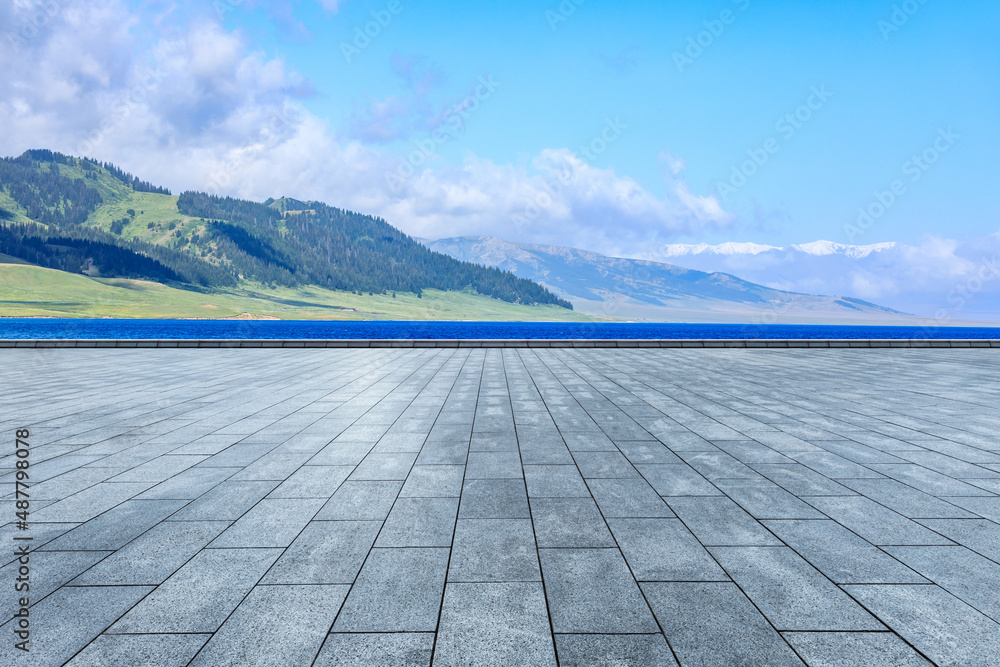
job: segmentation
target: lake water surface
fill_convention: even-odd
[[[141,320],[0,318],[0,339],[375,339],[751,339],[1000,339],[1000,328],[782,325],[615,323],[457,322],[414,322],[380,321],[373,322],[189,320]]]

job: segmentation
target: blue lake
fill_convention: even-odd
[[[0,339],[410,339],[737,339],[744,338],[791,339],[1000,339],[1000,328],[780,325],[616,323],[444,322],[381,322],[181,320],[41,319],[37,318],[0,318]]]

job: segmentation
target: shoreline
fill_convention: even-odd
[[[195,339],[178,338],[174,339],[0,339],[0,349],[64,349],[87,348],[116,349],[176,349],[180,348],[215,349],[223,348],[272,349],[414,348],[528,348],[543,349],[562,348],[585,349],[703,349],[715,350],[736,349],[944,349],[1000,349],[1000,339],[349,339]]]

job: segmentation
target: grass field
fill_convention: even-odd
[[[0,255],[0,316],[10,317],[131,318],[226,318],[248,314],[253,317],[297,320],[427,320],[506,321],[598,321],[593,317],[554,306],[525,306],[508,303],[467,292],[424,291],[422,299],[410,294],[367,296],[312,287],[293,289],[247,285],[241,290],[202,292],[179,289],[150,281],[95,278],[23,264]]]
[[[110,233],[113,221],[128,217],[130,221],[123,229],[120,235],[124,238],[136,238],[146,242],[174,247],[178,247],[178,241],[196,234],[205,235],[206,224],[204,220],[184,215],[179,212],[176,203],[179,197],[159,194],[128,191],[103,205],[88,218],[88,223]],[[128,215],[127,210],[135,211],[134,219]]]
[[[30,223],[34,221],[24,215],[24,210],[0,187],[0,211],[7,211],[10,217],[0,217],[0,220],[11,223]]]

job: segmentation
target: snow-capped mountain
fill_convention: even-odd
[[[730,273],[746,280],[776,289],[807,293],[840,294],[871,301],[927,318],[952,322],[959,320],[1000,321],[1000,269],[996,269],[1000,248],[1000,232],[988,236],[963,242],[938,238],[926,238],[917,245],[891,242],[866,245],[847,245],[824,240],[780,247],[753,243],[691,244],[666,244],[649,249],[641,258],[654,261],[666,261],[701,271]]]
[[[714,245],[704,243],[698,244],[668,244],[662,247],[661,255],[665,257],[679,257],[687,255],[698,255],[704,253],[718,255],[735,255],[739,254],[752,255],[777,249],[773,246],[750,243],[727,242],[722,244]]]
[[[706,272],[654,261],[608,257],[595,252],[560,246],[513,243],[494,237],[459,237],[424,242],[432,249],[460,259],[497,267],[541,283],[563,298],[570,300],[578,310],[612,318],[675,321],[763,323],[791,322],[814,323],[903,323],[910,319],[902,313],[856,298],[797,293],[755,284],[723,272]]]
[[[659,254],[663,257],[676,258],[701,255],[719,255],[723,256],[746,255],[756,256],[765,253],[801,252],[813,256],[839,255],[856,259],[895,248],[897,244],[893,242],[865,245],[849,245],[821,240],[809,243],[798,244],[782,247],[750,243],[728,242],[716,245],[704,244],[668,244],[663,246]]]

